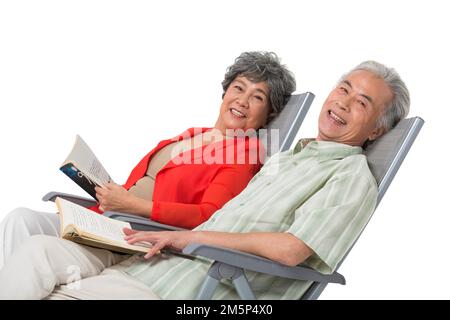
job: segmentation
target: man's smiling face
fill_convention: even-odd
[[[329,95],[322,108],[319,118],[319,132],[317,140],[330,141],[338,142],[356,146],[362,146],[366,140],[373,140],[384,133],[384,128],[377,128],[377,120],[383,113],[386,107],[393,100],[393,94],[390,88],[383,80],[373,73],[363,70],[359,70],[351,73],[344,78],[332,91]]]

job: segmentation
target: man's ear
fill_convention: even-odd
[[[386,133],[387,130],[386,129],[382,127],[377,127],[379,128],[374,129],[371,133],[368,138],[369,141],[372,141],[376,139],[385,133]]]

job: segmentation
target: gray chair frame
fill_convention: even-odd
[[[284,151],[289,149],[313,101],[315,97],[313,93],[309,92],[298,94],[293,94],[284,108],[281,113],[268,124],[266,129],[260,137],[265,146],[268,157],[279,151]],[[108,211],[104,213],[105,216],[130,223],[133,229],[138,230],[142,230],[165,231],[170,230],[174,231],[179,230],[186,230],[184,229],[159,223],[152,220],[121,212]],[[83,206],[88,207],[96,205],[96,201],[91,198],[53,191],[46,194],[42,199],[44,201],[55,201],[58,196]],[[279,141],[274,144],[272,132],[278,132]]]

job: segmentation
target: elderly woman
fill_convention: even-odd
[[[241,54],[227,70],[223,83],[223,98],[218,118],[213,128],[191,128],[174,138],[162,141],[141,160],[133,170],[124,185],[109,184],[102,188],[96,187],[98,205],[89,209],[101,213],[105,211],[121,211],[149,218],[158,222],[186,228],[193,228],[205,221],[228,201],[241,192],[260,168],[262,159],[253,159],[251,154],[261,154],[259,141],[252,133],[263,127],[283,109],[295,87],[295,81],[291,72],[282,65],[275,53],[259,52],[246,52]],[[38,212],[23,208],[18,208],[10,213],[0,225],[0,238],[4,240],[0,249],[0,269],[4,262],[26,238],[36,234],[59,236],[59,217],[53,213]]]

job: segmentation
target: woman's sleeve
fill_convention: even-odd
[[[207,188],[199,204],[187,204],[172,202],[154,201],[152,210],[151,219],[160,223],[167,224],[184,228],[192,229],[209,219],[209,217],[231,199],[236,196],[246,187],[248,183],[261,167],[261,164],[235,164],[220,169]]]

